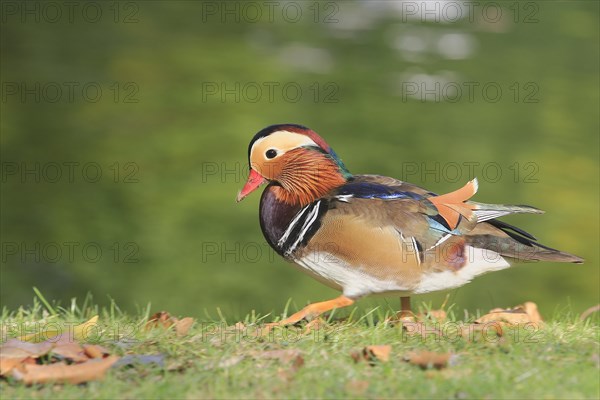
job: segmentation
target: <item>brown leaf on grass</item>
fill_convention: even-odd
[[[90,358],[85,354],[84,349],[79,343],[73,342],[63,342],[61,343],[57,343],[55,347],[51,351],[52,354],[71,360],[74,362],[85,362]]]
[[[89,358],[103,358],[104,355],[108,355],[109,354],[108,350],[107,350],[101,346],[97,345],[89,345],[83,344],[84,352]]]
[[[385,362],[389,361],[389,357],[391,352],[391,345],[372,345],[370,346],[366,346],[362,353],[368,354],[370,358]]]
[[[522,307],[530,318],[530,322],[536,323],[540,323],[544,321],[543,320],[536,304],[532,302],[526,302],[522,305],[517,307]]]
[[[38,358],[48,353],[56,344],[49,342],[31,343],[19,340],[20,339],[11,339],[0,346],[0,359],[13,358],[25,358],[29,357]]]
[[[540,325],[543,321],[536,304],[532,302],[526,302],[523,304],[512,308],[506,309],[497,308],[490,310],[490,312],[477,319],[474,323],[483,324],[491,322],[498,322],[504,324],[509,324],[518,325],[532,323]]]
[[[182,319],[175,322],[175,329],[177,336],[186,336],[189,331],[194,322],[195,322],[193,318],[189,317],[187,317]]]
[[[89,330],[97,324],[98,317],[96,316],[88,321],[75,327],[71,330],[63,332],[58,329],[24,335],[17,339],[11,339],[0,346],[0,375],[7,375],[9,371],[15,379],[21,380],[27,384],[34,383],[42,383],[51,381],[64,382],[76,382],[90,380],[102,375],[106,365],[113,363],[119,357],[114,357],[110,360],[102,359],[103,355],[108,353],[105,349],[95,345],[82,346],[78,341],[86,338]],[[50,363],[58,358],[67,359],[75,364],[69,365],[63,362],[39,365],[37,359],[47,354],[51,354],[56,357],[49,359]],[[93,363],[89,363],[89,358],[100,357]],[[42,342],[39,338],[52,336]]]
[[[187,317],[180,320],[176,317],[172,317],[169,313],[165,311],[161,311],[154,314],[149,318],[145,326],[145,330],[150,330],[159,327],[167,329],[174,325],[177,336],[185,336],[193,324],[195,322],[193,318]]]
[[[356,363],[363,360],[366,361],[371,365],[375,365],[377,361],[381,362],[385,362],[389,361],[391,350],[391,345],[372,345],[364,347],[361,351],[356,351],[351,353],[350,355]]]
[[[428,314],[435,319],[439,321],[443,321],[447,319],[447,314],[445,310],[430,310]]]
[[[11,370],[25,361],[28,357],[20,357],[8,358],[0,357],[0,376],[4,376]]]
[[[449,300],[450,295],[448,294],[439,309],[429,310],[424,313],[422,312],[416,315],[418,321],[423,321],[427,319],[432,319],[438,322],[444,322],[447,318],[447,314],[445,308]],[[406,321],[409,322],[416,322],[414,321]]]
[[[489,313],[482,316],[475,321],[478,324],[484,324],[492,322],[508,323],[513,324],[524,324],[530,322],[530,317],[524,312],[526,311],[520,309],[518,310],[511,310],[493,311]]]
[[[447,318],[447,314],[445,310],[441,309],[437,310],[430,310],[425,313],[421,313],[417,314],[417,320],[422,321],[429,319],[430,319],[434,320],[438,322],[442,322],[446,320]],[[410,322],[412,321],[408,321],[406,322]]]
[[[89,358],[85,353],[83,346],[81,345],[75,337],[73,332],[66,332],[52,339],[59,338],[54,342],[54,346],[50,352],[54,355],[63,358],[68,359],[74,362],[86,362]],[[50,340],[46,341],[50,343]]]
[[[77,384],[102,379],[107,369],[111,367],[120,357],[115,356],[110,356],[106,358],[90,360],[83,363],[68,365],[62,362],[48,365],[31,365],[25,364],[18,368],[12,369],[12,376],[17,380],[21,381],[27,385],[39,383],[66,383]]]
[[[413,365],[418,366],[422,369],[433,369],[431,368],[440,369],[445,368],[452,362],[453,356],[451,353],[439,353],[427,351],[420,351],[418,352],[411,352],[406,355],[405,358],[409,363]]]
[[[161,311],[154,314],[150,317],[145,325],[145,330],[149,330],[157,327],[168,328],[174,324],[173,319],[167,311]]]

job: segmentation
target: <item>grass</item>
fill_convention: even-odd
[[[455,327],[462,322],[450,311],[448,321],[437,326],[445,335],[410,336],[398,325],[383,322],[390,312],[378,309],[367,312],[356,310],[340,321],[334,313],[323,327],[304,335],[304,327],[280,328],[263,337],[256,336],[256,327],[261,326],[261,318],[249,315],[244,322],[246,329],[229,328],[237,321],[218,320],[197,321],[187,335],[180,337],[171,329],[143,329],[151,311],[149,307],[133,315],[123,314],[115,304],[101,311],[88,298],[79,306],[74,300],[68,307],[52,306],[38,293],[39,298],[30,309],[3,310],[0,320],[4,340],[22,331],[38,331],[46,324],[64,324],[79,323],[99,313],[99,328],[89,335],[88,341],[101,344],[114,354],[163,355],[162,364],[139,364],[111,369],[104,380],[80,385],[36,385],[27,387],[9,378],[0,381],[0,394],[3,399],[38,398],[78,399],[83,398],[334,398],[520,398],[600,398],[599,327],[597,313],[584,321],[566,311],[554,316],[542,329],[534,332],[526,329],[506,330],[503,337],[475,335],[475,340],[454,337]],[[457,354],[451,366],[441,370],[423,370],[405,361],[405,355],[418,349]],[[392,345],[389,362],[355,362],[350,354],[367,345]],[[267,350],[298,349],[305,363],[296,369],[287,360],[267,359],[261,356]],[[476,317],[461,314],[460,319],[469,321]],[[428,325],[432,328],[437,323],[431,319]]]

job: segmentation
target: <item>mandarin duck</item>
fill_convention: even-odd
[[[468,200],[477,192],[478,184],[476,178],[454,192],[439,195],[412,184],[388,177],[376,175],[352,175],[329,145],[313,130],[295,123],[268,126],[253,137],[248,147],[249,177],[237,197],[238,202],[265,183],[259,207],[261,229],[268,243],[279,255],[299,266],[302,271],[342,293],[336,299],[310,304],[277,324],[291,325],[301,320],[314,318],[327,311],[351,305],[359,298],[375,294],[392,294],[401,296],[401,315],[410,315],[410,295],[455,288],[466,284],[478,275],[507,268],[515,261],[547,261],[581,263],[582,258],[539,244],[531,234],[496,218],[517,213],[543,213],[538,209],[530,206],[485,204]]]

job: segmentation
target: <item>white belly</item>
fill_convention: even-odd
[[[510,266],[505,259],[493,251],[466,246],[465,251],[468,255],[468,261],[461,269],[424,273],[416,286],[410,287],[399,282],[382,280],[365,273],[355,266],[350,265],[331,254],[326,252],[315,252],[307,255],[295,261],[303,270],[328,286],[342,291],[345,296],[352,298],[357,298],[373,294],[399,294],[404,295],[425,293],[456,288],[468,283],[477,276],[485,273],[504,269]]]
[[[316,252],[294,261],[309,273],[329,286],[341,290],[345,296],[352,298],[356,298],[376,293],[395,292],[404,292],[408,289],[399,285],[395,282],[385,281],[374,277],[367,274],[326,252]]]

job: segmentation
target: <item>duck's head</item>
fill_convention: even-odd
[[[248,160],[250,168],[250,173],[247,182],[237,196],[237,201],[240,201],[264,183],[268,182],[280,187],[277,193],[281,200],[291,204],[305,205],[324,195],[332,189],[345,183],[352,176],[330,146],[314,131],[304,126],[293,124],[281,124],[267,127],[256,134],[250,142],[248,149]]]

